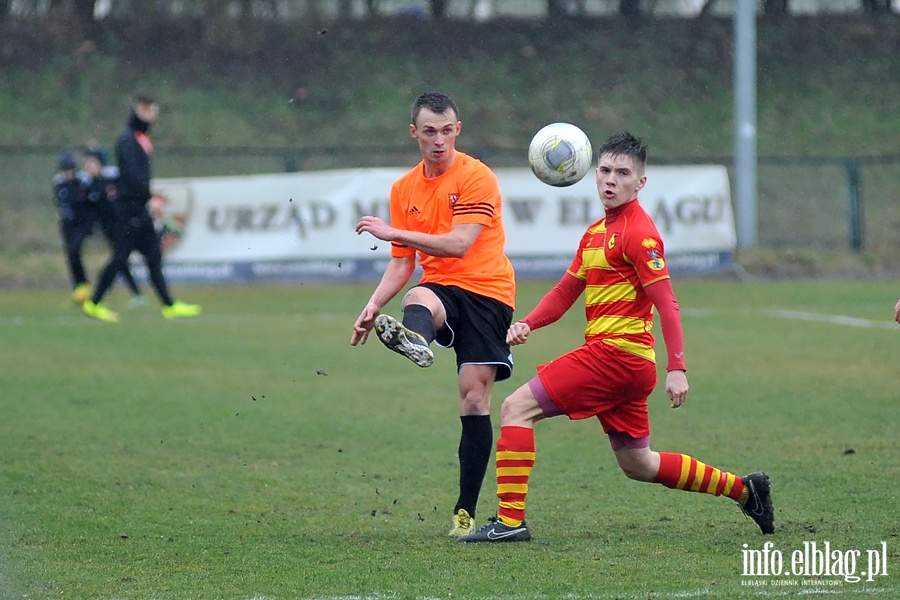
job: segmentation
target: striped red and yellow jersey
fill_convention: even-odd
[[[664,255],[664,245],[658,230],[650,217],[636,199],[608,212],[606,216],[589,227],[582,237],[575,257],[568,270],[570,274],[585,282],[586,320],[585,341],[600,339],[629,352],[655,362],[654,339],[651,333],[653,322],[653,304],[644,290],[645,286],[669,277]]]
[[[506,238],[502,218],[502,198],[496,176],[483,162],[459,151],[453,165],[446,173],[431,179],[425,178],[423,161],[395,181],[391,188],[390,203],[391,225],[397,228],[437,235],[449,233],[455,224],[479,224],[485,226],[463,258],[431,256],[397,242],[392,242],[391,255],[396,258],[418,254],[418,261],[423,270],[422,283],[436,283],[460,288],[497,300],[515,309],[515,280],[513,267],[505,253]]]

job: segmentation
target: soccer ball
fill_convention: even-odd
[[[569,186],[578,182],[586,175],[592,164],[592,147],[588,136],[578,127],[568,123],[558,122],[547,125],[538,131],[530,142],[528,158],[533,172],[541,181],[549,185],[559,187]]]

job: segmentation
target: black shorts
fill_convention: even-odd
[[[507,380],[512,374],[513,361],[509,346],[506,342],[507,331],[512,321],[513,309],[501,302],[457,287],[431,283],[418,284],[434,292],[443,304],[446,314],[446,326],[438,331],[435,342],[442,347],[453,348],[456,354],[458,371],[464,364],[485,364],[498,366],[495,381]]]

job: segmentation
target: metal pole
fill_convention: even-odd
[[[849,244],[851,249],[858,252],[863,250],[865,246],[864,231],[863,206],[860,194],[860,173],[858,163],[854,160],[848,160],[846,163],[846,169],[848,189],[849,233]]]
[[[735,159],[736,223],[738,248],[744,248],[757,245],[757,172],[756,85],[756,0],[737,0],[735,18],[734,45],[734,58]]]

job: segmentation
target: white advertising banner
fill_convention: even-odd
[[[154,180],[153,188],[157,203],[164,199],[162,222],[168,225],[163,238],[166,274],[173,279],[211,282],[268,279],[335,279],[378,278],[389,256],[389,245],[367,234],[357,235],[354,227],[362,215],[376,215],[388,220],[390,183],[405,172],[405,168],[379,168],[246,176]],[[711,272],[730,268],[736,244],[736,237],[727,171],[723,166],[647,167],[647,184],[638,197],[659,228],[666,246],[667,261],[673,271]],[[559,189],[539,182],[528,168],[495,169],[503,195],[503,215],[507,236],[507,251],[520,277],[559,277],[568,265],[586,227],[604,216],[591,171],[580,183]]]

